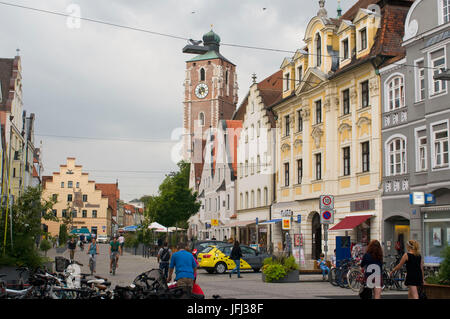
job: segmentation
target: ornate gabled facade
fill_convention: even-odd
[[[198,190],[199,194],[198,199],[201,204],[200,211],[189,219],[189,231],[190,237],[194,237],[200,239],[209,239],[214,237],[220,240],[231,237],[232,228],[232,218],[236,211],[236,197],[235,184],[237,173],[237,146],[242,127],[242,122],[234,120],[220,120],[217,129],[213,129],[209,130],[205,148],[205,160]]]
[[[403,34],[403,22],[412,1],[392,1],[360,0],[338,19],[329,17],[322,0],[317,16],[311,19],[306,29],[304,40],[306,46],[295,53],[294,57],[284,59],[281,66],[283,74],[283,99],[272,108],[277,116],[277,201],[273,208],[273,218],[281,218],[282,212],[290,211],[295,221],[301,215],[301,223],[294,222],[291,231],[283,232],[280,223],[273,225],[273,239],[275,249],[285,249],[287,239],[302,233],[304,260],[316,260],[322,252],[332,254],[335,244],[335,237],[348,234],[354,243],[366,243],[371,239],[381,239],[381,131],[380,78],[377,70],[385,63],[404,51],[399,44]],[[320,223],[319,199],[320,195],[333,195],[335,200],[335,212],[334,221],[328,233],[328,248],[324,242],[324,232]],[[365,221],[348,229],[342,229],[340,222],[361,215],[367,216]],[[298,257],[298,246],[293,253]]]
[[[280,100],[282,95],[282,71],[280,70],[258,83],[255,77],[247,95],[234,115],[233,119],[242,121],[243,129],[238,145],[238,164],[237,191],[237,209],[234,236],[241,244],[257,244],[262,248],[270,249],[270,228],[268,223],[271,219],[271,208],[274,198],[275,141],[276,135],[275,118],[270,106]],[[258,219],[258,226],[255,220]]]

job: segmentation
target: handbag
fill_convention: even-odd
[[[372,299],[372,289],[368,288],[365,284],[364,286],[361,286],[359,293],[360,298],[363,299]]]

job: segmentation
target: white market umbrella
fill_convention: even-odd
[[[167,229],[171,232],[176,231],[183,231],[186,230],[181,228],[175,227],[170,227]]]
[[[148,227],[148,228],[153,230],[157,232],[168,232],[169,230],[168,228],[156,222],[151,223]]]

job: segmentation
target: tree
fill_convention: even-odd
[[[12,243],[9,235],[10,229],[10,221],[8,217],[7,239],[6,246],[3,246],[5,235],[5,225],[6,217],[4,219],[6,207],[1,207],[2,213],[2,218],[0,222],[0,231],[2,259],[0,264],[23,264],[30,267],[37,267],[44,261],[39,256],[37,248],[35,244],[36,238],[40,238],[43,233],[41,221],[50,220],[58,221],[58,218],[53,215],[52,209],[55,202],[53,199],[49,200],[41,199],[42,191],[40,187],[28,187],[25,191],[17,200],[12,207],[12,226],[13,234]]]
[[[159,223],[167,227],[176,226],[186,228],[188,219],[193,215],[199,211],[200,204],[197,200],[197,193],[192,191],[189,187],[189,182],[190,164],[186,162],[182,161],[177,164],[179,171],[169,173],[159,187],[158,196],[148,196],[141,199],[144,200],[146,208],[145,212],[148,219]]]

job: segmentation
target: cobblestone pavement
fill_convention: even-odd
[[[326,282],[321,281],[322,275],[314,275],[300,276],[300,282],[279,284],[262,282],[261,273],[247,272],[241,272],[243,278],[238,279],[235,274],[230,280],[228,273],[223,275],[213,274],[209,274],[203,270],[199,270],[197,282],[203,290],[207,298],[212,298],[213,295],[218,295],[223,298],[244,299],[274,299],[278,298],[285,299],[329,299],[358,298],[357,294],[351,290],[333,286]],[[100,250],[100,254],[97,258],[97,275],[103,276],[109,279],[112,283],[111,287],[113,288],[117,285],[127,285],[131,283],[137,275],[143,272],[155,268],[159,268],[155,257],[145,258],[139,255],[136,256],[125,252],[120,256],[118,269],[115,276],[109,275],[109,257],[108,255],[109,245],[105,244],[99,244]],[[88,263],[87,246],[83,252],[78,247],[74,259],[83,264],[82,269],[83,274],[89,272]],[[382,298],[407,299],[407,292],[393,291],[382,292]],[[63,254],[56,254],[55,248],[48,252],[48,257],[53,258],[57,255],[61,255],[68,258],[70,253],[66,250]]]

